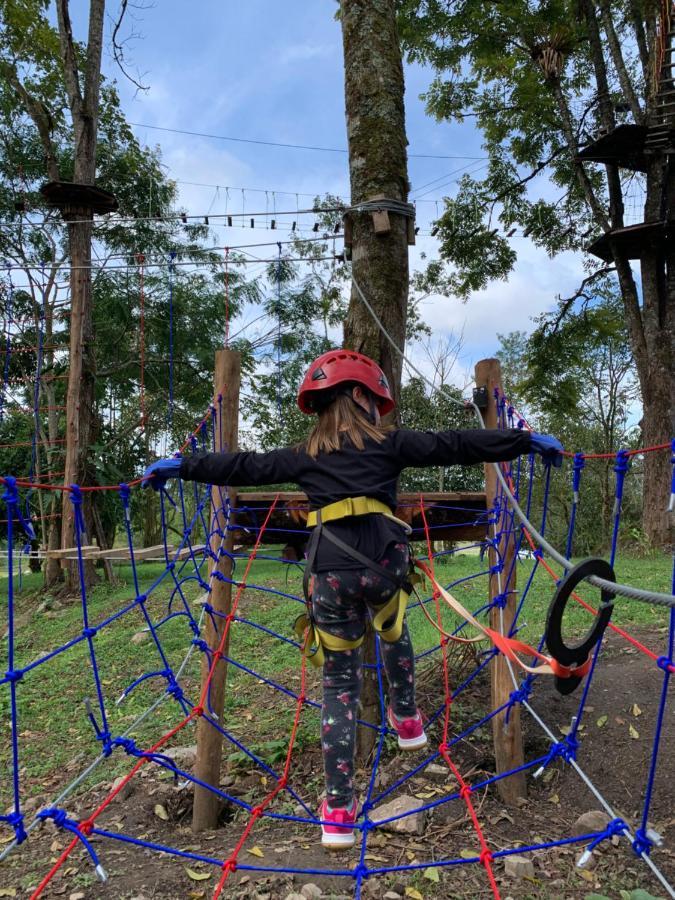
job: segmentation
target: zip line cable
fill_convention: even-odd
[[[475,412],[481,427],[485,429],[485,424],[481,411],[473,401],[459,401],[442,387],[438,388],[409,360],[404,351],[396,343],[385,328],[377,314],[365,296],[359,284],[352,274],[352,281],[362,302],[380,331],[405,364],[429,386],[442,392],[445,397],[464,409],[471,407]],[[675,595],[652,591],[618,583],[611,582],[592,574],[584,580],[612,594],[617,594],[643,602],[675,608]],[[497,463],[492,463],[505,496],[522,524],[540,547],[565,569],[572,569],[572,562],[552,546],[532,524],[513,495]]]
[[[212,134],[180,129],[129,122],[132,127],[143,128],[159,131],[195,137],[203,137],[216,140],[251,144],[281,148],[347,154],[348,148],[334,148],[312,145],[308,145],[278,142]],[[488,159],[484,156],[409,153],[408,158],[443,159]]]

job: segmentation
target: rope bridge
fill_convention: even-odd
[[[7,628],[7,667],[0,681],[0,698],[9,713],[11,736],[10,810],[0,817],[0,840],[7,836],[0,859],[36,838],[39,825],[49,820],[70,840],[31,895],[39,898],[76,849],[85,850],[98,877],[106,880],[106,849],[118,843],[213,867],[217,880],[212,897],[219,897],[234,872],[343,878],[359,898],[367,878],[476,865],[481,867],[494,898],[500,895],[494,868],[499,859],[573,844],[582,847],[582,865],[599,845],[618,837],[632,849],[672,898],[675,892],[651,856],[661,840],[651,823],[664,724],[669,683],[675,668],[675,609],[662,610],[665,636],[661,648],[650,647],[612,622],[609,627],[654,665],[654,735],[647,772],[630,774],[641,786],[642,807],[632,823],[617,812],[583,769],[581,736],[590,691],[602,651],[602,640],[595,649],[591,670],[579,692],[579,705],[568,731],[561,739],[532,705],[542,676],[515,677],[510,699],[460,730],[453,728],[453,710],[499,652],[494,646],[477,653],[475,668],[454,685],[450,638],[418,650],[417,660],[436,660],[442,698],[435,709],[428,709],[430,750],[385,788],[380,778],[391,728],[386,725],[385,686],[379,643],[375,662],[370,665],[379,686],[380,726],[362,720],[359,726],[376,730],[377,740],[356,826],[362,840],[340,863],[311,868],[266,865],[245,854],[259,823],[303,829],[318,843],[317,797],[296,778],[299,728],[308,718],[318,733],[319,698],[315,697],[304,657],[297,653],[298,675],[261,673],[243,661],[247,634],[268,647],[300,648],[292,636],[292,617],[285,633],[278,633],[244,609],[245,590],[263,592],[281,603],[304,604],[302,598],[277,586],[254,583],[255,561],[271,559],[263,550],[276,500],[267,509],[245,506],[256,541],[250,553],[227,551],[225,541],[246,501],[244,493],[233,507],[227,489],[172,481],[158,493],[163,545],[161,572],[146,587],[133,533],[131,508],[139,482],[97,488],[54,486],[8,478],[2,479],[8,531]],[[24,659],[17,642],[20,597],[15,586],[18,535],[30,526],[23,515],[23,494],[29,490],[62,490],[74,508],[82,626],[67,641],[32,660]],[[32,704],[21,702],[31,680],[54,666],[56,660],[79,651],[83,655],[82,678],[89,696],[69,714],[89,722],[91,762],[48,804],[27,815],[25,761]],[[520,770],[538,777],[558,760],[573,769],[607,814],[608,824],[598,831],[546,840],[528,840],[495,850],[476,800],[477,793]],[[235,844],[227,854],[209,854],[158,843],[143,836],[106,828],[102,816],[129,783],[150,765],[215,794],[236,814],[225,839]],[[114,492],[124,526],[133,583],[132,596],[102,618],[83,575],[88,541],[82,509],[83,493],[94,488]],[[489,537],[476,561],[476,572],[449,583],[449,591],[496,576],[506,586],[518,561],[533,551],[531,570],[519,595],[516,617],[507,632],[512,637],[522,628],[536,583],[560,577],[516,517],[502,490],[493,507],[478,515],[489,525]],[[384,825],[456,802],[473,825],[475,853],[384,866],[372,854],[374,832]],[[273,760],[238,736],[237,709],[219,718],[211,706],[210,687],[216,668],[221,660],[262,694],[269,692],[286,708],[291,721],[281,760]],[[546,750],[513,769],[476,780],[458,763],[457,746],[518,706],[529,715],[548,743]],[[223,787],[206,784],[170,756],[174,740],[192,730],[200,719],[221,734],[225,742],[259,773],[266,790],[255,804]],[[110,697],[107,660],[100,648],[101,637],[119,626],[140,621],[149,636],[148,644],[156,662],[152,669],[131,674],[121,697]],[[431,763],[447,767],[452,785],[415,809],[382,816],[385,802],[406,794]],[[97,769],[127,757],[130,765],[124,775],[85,818],[75,818],[68,809],[76,793],[91,783]],[[502,467],[514,496],[534,515],[535,462],[533,457]],[[233,601],[226,616],[209,603],[215,582],[224,578],[218,567],[225,557],[245,566],[240,578],[232,568]],[[410,602],[408,616],[414,644],[426,613],[446,628],[437,591]],[[192,452],[214,447],[222,402],[220,395],[187,443]],[[627,454],[620,450],[615,461],[615,501],[610,564],[616,560],[624,482],[629,470]],[[593,457],[575,454],[572,469],[572,502],[566,556],[572,555],[584,467]],[[119,731],[117,712],[134,691],[152,690],[149,708]],[[163,704],[172,712],[172,726],[144,747],[136,736]],[[413,538],[426,543],[428,564],[441,579],[440,559],[458,552],[456,548],[433,553],[433,531],[420,498],[425,528]],[[542,534],[549,514],[551,469],[545,469],[539,515]],[[503,427],[525,424],[502,396],[496,396]],[[490,603],[481,602],[471,613],[481,619],[504,607],[505,594],[499,593]],[[200,657],[208,659],[208,675],[198,691],[191,676]],[[182,637],[182,659],[167,650],[167,636],[177,629]],[[500,553],[505,538],[514,539],[517,552],[509,564]],[[215,650],[203,638],[207,621],[220,638]],[[453,635],[467,635],[467,621],[453,621]],[[596,610],[581,596],[573,595],[591,619]],[[588,739],[582,750],[593,752]]]

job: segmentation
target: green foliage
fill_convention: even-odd
[[[521,332],[500,336],[501,348],[497,355],[501,362],[505,392],[519,412],[527,412],[529,425],[537,430],[555,434],[568,450],[597,454],[614,453],[620,448],[631,449],[638,445],[639,433],[634,419],[638,395],[622,312],[616,295],[610,289],[592,307],[570,315],[556,328],[551,328],[544,319],[529,339]],[[600,552],[606,550],[611,533],[614,481],[613,458],[588,461],[582,476],[581,504],[576,529],[575,552]],[[563,546],[571,512],[569,484],[553,479],[550,503],[549,529],[554,543]],[[641,461],[633,460],[635,476],[626,483],[623,504],[623,528],[640,544],[638,523],[641,511]]]
[[[517,230],[551,255],[584,248],[603,228],[603,217],[609,217],[607,185],[600,169],[584,169],[583,177],[574,158],[580,145],[601,128],[608,128],[608,115],[619,123],[631,120],[625,110],[631,108],[603,39],[607,23],[598,24],[598,8],[564,0],[533,4],[521,1],[487,4],[479,0],[448,3],[443,0],[398,0],[399,29],[409,60],[431,66],[436,74],[425,96],[428,112],[440,121],[474,120],[483,137],[486,165],[479,175],[464,176],[455,197],[447,199],[437,224],[443,264],[432,264],[424,275],[429,289],[465,298],[491,281],[508,278],[517,257],[509,239]],[[627,77],[639,99],[649,103],[648,89],[638,57],[634,29],[644,31],[643,16],[652,25],[656,7],[639,12],[627,1],[608,5],[608,15],[622,48]],[[601,29],[600,63],[591,39],[596,29]],[[609,95],[600,79],[608,78]]]

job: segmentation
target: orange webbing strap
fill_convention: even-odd
[[[590,656],[582,665],[575,667],[564,666],[552,657],[544,654],[521,641],[504,635],[482,624],[454,597],[436,580],[429,567],[419,560],[415,560],[415,564],[430,580],[436,593],[456,613],[480,631],[483,635],[471,639],[460,638],[447,632],[427,614],[423,603],[421,606],[430,623],[446,638],[461,643],[469,643],[489,639],[502,654],[526,672],[538,675],[552,675],[562,678],[573,676],[582,677],[589,671],[592,661]],[[534,657],[542,661],[541,665],[532,667],[523,662],[518,654]]]

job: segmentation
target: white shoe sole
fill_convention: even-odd
[[[406,739],[401,737],[397,734],[398,744],[399,748],[405,750],[414,750],[423,747],[427,744],[427,737],[424,731],[418,737]],[[395,725],[392,720],[390,710],[387,716],[388,723],[393,730],[396,731]]]
[[[356,841],[353,833],[343,835],[337,834],[327,834],[322,831],[322,837],[321,842],[323,847],[327,849],[338,850],[346,849],[352,847]]]
[[[406,739],[398,737],[398,745],[400,749],[407,750],[414,750],[423,747],[427,744],[427,735],[424,733],[416,738]]]

